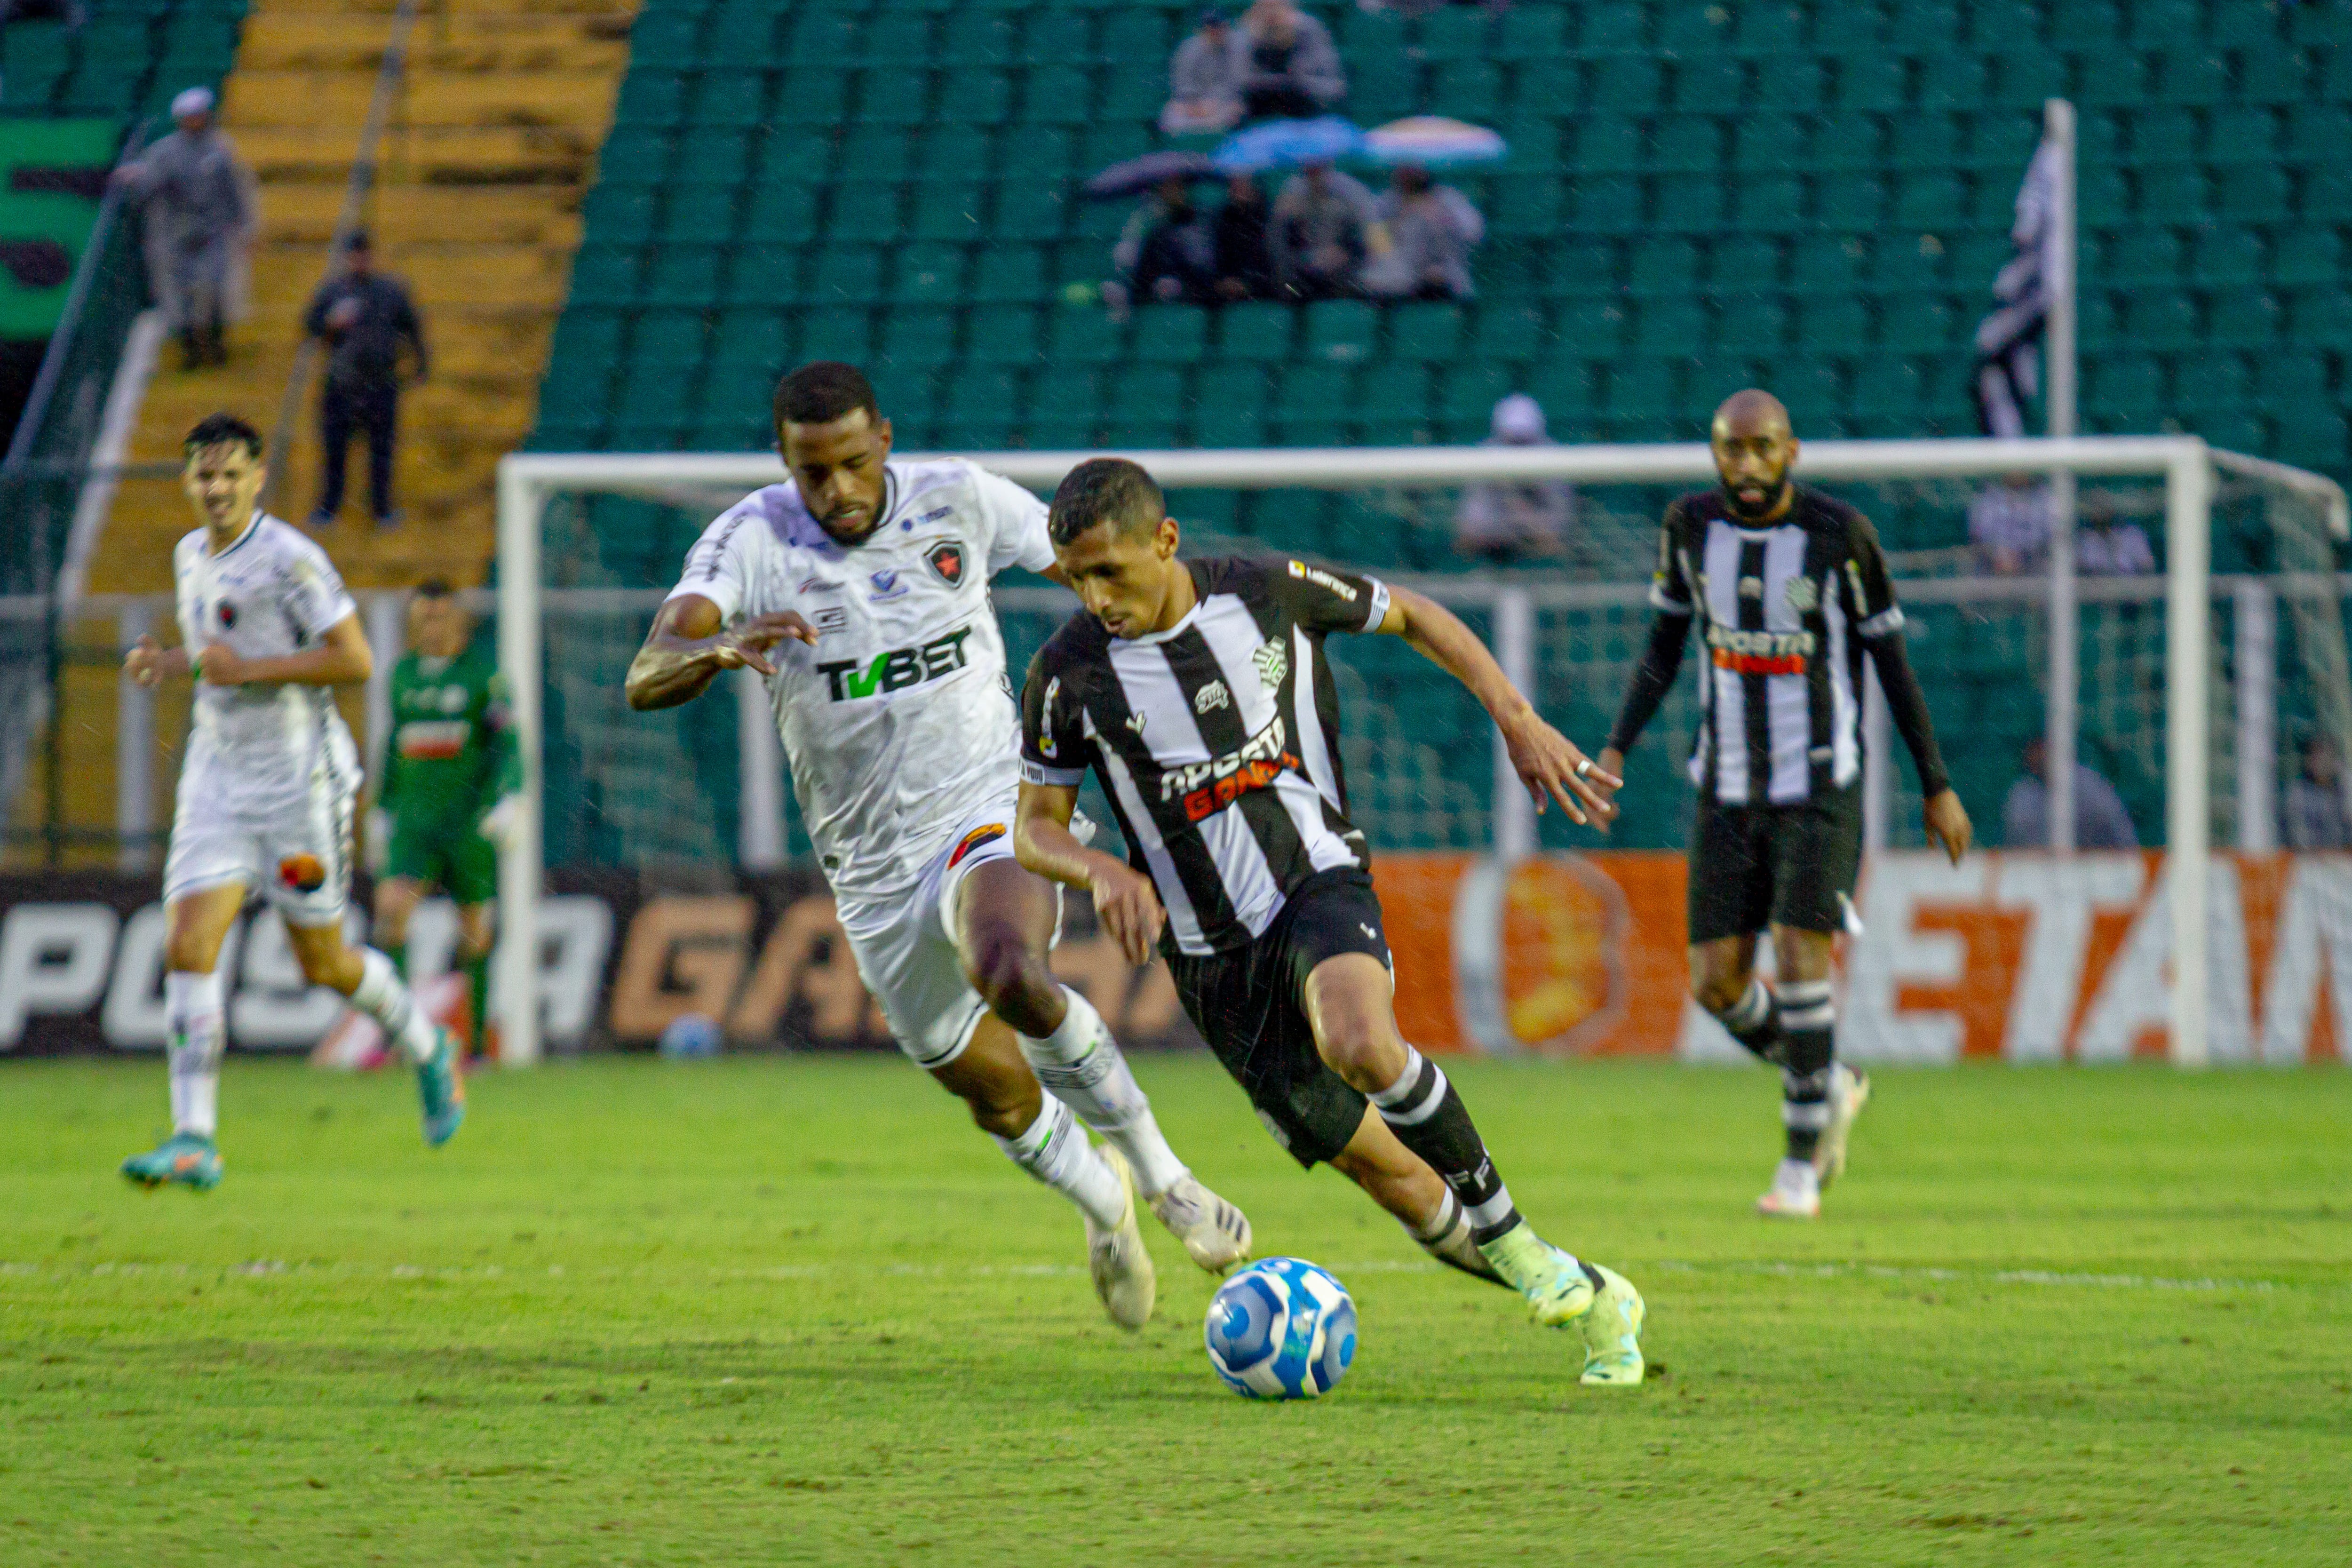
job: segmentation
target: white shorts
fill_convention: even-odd
[[[340,923],[349,898],[353,821],[362,776],[346,740],[323,748],[308,778],[299,784],[257,791],[217,761],[192,754],[179,782],[163,879],[165,902],[215,887],[238,882],[259,891],[290,926],[313,927]]]
[[[966,816],[944,847],[927,864],[917,883],[901,893],[866,901],[838,900],[838,911],[860,974],[904,1053],[927,1070],[950,1064],[967,1047],[987,1005],[966,977],[953,927],[957,892],[964,877],[979,865],[1013,857],[1014,796],[1008,795]]]

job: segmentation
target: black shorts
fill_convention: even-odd
[[[1169,964],[1182,1006],[1199,1032],[1244,1091],[1266,1128],[1303,1166],[1331,1159],[1344,1149],[1360,1126],[1368,1100],[1323,1061],[1316,1047],[1304,1002],[1307,979],[1318,963],[1340,953],[1366,952],[1393,969],[1382,931],[1381,911],[1368,873],[1351,868],[1320,872],[1298,885],[1266,931],[1244,947],[1208,955],[1171,954]]]
[[[1858,784],[1791,805],[1717,805],[1703,794],[1698,800],[1688,857],[1687,907],[1690,944],[1762,932],[1769,924],[1832,934],[1843,930],[1862,858],[1861,793]]]

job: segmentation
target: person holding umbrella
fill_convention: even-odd
[[[1192,199],[1191,176],[1176,173],[1164,177],[1131,217],[1113,252],[1119,275],[1104,284],[1104,296],[1115,317],[1133,305],[1147,302],[1206,304],[1216,299],[1216,240],[1208,219]]]
[[[1308,300],[1353,297],[1360,292],[1360,275],[1367,260],[1389,248],[1374,196],[1360,182],[1323,162],[1309,162],[1284,185],[1273,208],[1274,255],[1284,292],[1291,300]]]
[[[1390,247],[1365,266],[1363,279],[1365,290],[1380,300],[1469,300],[1475,292],[1468,264],[1469,252],[1484,240],[1484,216],[1457,188],[1434,183],[1427,170],[1417,163],[1402,163],[1392,170],[1391,189],[1380,198],[1376,213],[1390,239]]]

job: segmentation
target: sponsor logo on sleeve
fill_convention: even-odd
[[[1360,598],[1359,590],[1336,575],[1297,560],[1291,560],[1287,564],[1288,574],[1291,577],[1315,584],[1351,605]]]
[[[971,830],[964,836],[950,854],[948,864],[950,870],[959,865],[971,852],[983,845],[1003,837],[1007,830],[1003,824],[990,824]]]
[[[1058,676],[1050,678],[1043,697],[1044,723],[1038,740],[1038,747],[1041,753],[1048,759],[1058,758],[1058,744],[1053,731],[1053,714],[1059,690],[1060,682]]]

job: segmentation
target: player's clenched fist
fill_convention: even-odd
[[[1099,922],[1131,963],[1139,965],[1150,962],[1163,922],[1163,912],[1150,879],[1127,867],[1103,858],[1091,868],[1090,886]]]
[[[722,668],[749,668],[766,677],[777,672],[765,655],[783,640],[797,640],[814,647],[820,634],[806,619],[796,612],[785,611],[759,615],[719,635],[711,649],[713,660]]]
[[[163,648],[152,636],[142,635],[126,653],[123,668],[140,687],[152,689],[167,674],[176,673],[186,668],[183,650]]]

